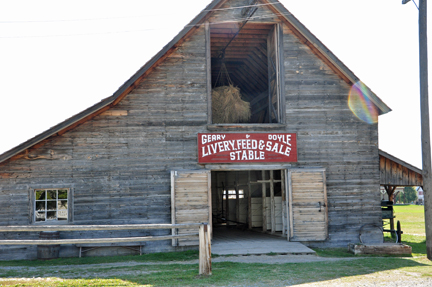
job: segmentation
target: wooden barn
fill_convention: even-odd
[[[310,246],[335,247],[358,241],[359,228],[365,223],[381,223],[380,190],[380,165],[380,153],[378,147],[378,116],[391,110],[277,0],[214,0],[166,46],[118,89],[113,95],[0,156],[0,225],[89,225],[210,222],[214,236],[222,229],[236,228],[281,236]],[[61,232],[61,238],[89,238],[172,234],[172,230],[144,231],[131,230],[119,232],[98,231]],[[196,242],[181,240],[167,240],[143,243],[143,252],[183,250]],[[0,259],[30,259],[36,257],[36,246],[1,246]],[[39,233],[2,232],[0,239],[38,238]],[[361,111],[349,103],[349,97],[356,97],[369,113],[370,121],[360,115]],[[79,246],[65,245],[60,248],[60,256],[78,256]],[[99,249],[101,254],[118,254],[119,248]],[[360,84],[361,93],[352,92]]]

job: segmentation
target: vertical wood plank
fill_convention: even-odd
[[[199,275],[211,275],[212,273],[211,260],[211,245],[210,236],[207,224],[202,224],[199,228]]]
[[[272,124],[273,105],[272,100],[275,95],[277,96],[278,83],[277,62],[277,54],[275,50],[277,46],[275,42],[276,42],[276,37],[275,35],[276,31],[275,26],[269,34],[267,38],[267,50],[268,72],[268,88],[269,92],[268,97],[268,122]],[[274,118],[278,119],[278,115],[276,113]]]
[[[175,171],[171,171],[171,213],[171,222],[172,224],[176,224],[175,202]],[[177,246],[177,239],[172,239],[172,246]],[[172,230],[172,235],[176,235],[176,230],[174,227]]]
[[[225,182],[224,189],[226,193],[225,196],[226,218],[226,225],[227,229],[229,227],[230,213],[230,207],[229,209],[230,204],[229,204],[230,202],[228,197],[229,197],[228,193],[228,189],[229,189],[227,185],[228,181],[228,174],[229,173],[225,172]]]
[[[212,85],[211,80],[212,82],[211,75],[211,46],[210,31],[209,22],[205,22],[205,42],[206,48],[205,46],[206,56],[206,77],[207,95],[207,120],[208,124],[212,124],[212,118],[211,95]]]
[[[74,188],[72,187],[70,188],[68,188],[68,219],[69,223],[73,223],[74,221],[74,212],[72,211],[76,210],[74,208]]]
[[[265,233],[267,230],[267,223],[266,206],[266,185],[263,181],[262,186],[262,229]],[[265,178],[265,172],[263,169],[262,174],[262,180],[266,179]]]
[[[379,165],[380,163],[380,184],[387,184],[386,177],[386,159],[384,157],[380,156]]]
[[[326,175],[325,171],[322,171],[323,187],[324,197],[324,201],[325,207],[324,205],[325,217],[325,227],[326,225],[325,232],[325,236],[327,239],[329,235],[328,230],[328,208],[327,191],[327,186]]]
[[[251,194],[252,196],[251,187],[251,177],[250,170],[248,170],[248,195],[247,199],[248,203],[248,214],[247,212],[248,219],[248,229],[252,229],[252,205]]]
[[[290,235],[288,237],[287,235],[288,242],[293,236],[293,217],[292,198],[292,191],[293,187],[292,186],[292,182],[291,177],[292,173],[290,170],[287,177],[289,181],[288,182],[288,191],[289,213],[289,223],[290,229],[288,234]]]
[[[285,101],[285,80],[284,82],[285,74],[285,68],[284,61],[278,61],[279,75],[279,93],[278,100],[280,101],[279,105],[280,109],[279,113],[280,115],[280,119],[279,119],[281,123],[286,123],[286,113],[284,112],[286,99]],[[279,59],[285,59],[284,55],[283,40],[283,28],[281,23],[277,23],[278,38],[278,49],[277,53],[279,57]]]
[[[386,183],[388,184],[392,182],[392,178],[391,174],[392,164],[391,164],[392,162],[388,159],[386,159]]]
[[[235,189],[236,199],[235,197],[236,205],[236,222],[240,222],[240,207],[239,192],[238,175],[238,173],[236,173]]]
[[[208,199],[209,217],[209,229],[210,227],[209,235],[211,239],[213,236],[213,226],[212,207],[212,189],[211,172],[208,172],[207,176],[208,186]]]
[[[29,196],[28,195],[29,202],[28,200],[29,215],[29,219],[28,217],[29,224],[30,224],[34,223],[35,219],[35,194],[34,190],[31,188],[29,188],[28,190]]]
[[[211,184],[210,189],[212,190],[211,194],[215,199],[215,203],[214,201],[215,207],[214,213],[217,214],[221,214],[222,210],[221,205],[222,198],[220,197],[222,196],[220,190],[219,186],[217,185],[218,181],[217,179],[217,175],[212,173],[210,177],[212,183]],[[213,182],[215,183],[214,188],[215,186],[214,194],[213,191]],[[213,200],[212,203],[212,211],[213,209]],[[213,227],[213,223],[212,221],[212,225]]]
[[[270,197],[271,221],[271,234],[274,234],[276,231],[276,226],[275,211],[275,207],[274,188],[274,172],[272,169],[270,172]]]
[[[286,183],[285,170],[281,170],[281,182],[282,206],[282,235],[286,235],[287,225],[286,226],[287,220],[286,211],[287,213],[286,206]]]

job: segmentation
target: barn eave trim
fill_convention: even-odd
[[[0,155],[0,163],[1,163],[26,150],[46,139],[66,129],[76,123],[97,112],[113,103],[116,97],[112,96],[105,99],[85,110],[79,113],[64,121],[34,137],[4,153]]]

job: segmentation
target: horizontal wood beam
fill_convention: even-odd
[[[143,224],[109,225],[62,225],[42,226],[44,225],[36,226],[0,226],[0,232],[9,232],[26,231],[30,232],[45,231],[84,231],[107,230],[142,230],[184,228],[188,229],[193,228],[197,228],[203,223],[186,223],[184,224]]]
[[[160,236],[133,237],[125,238],[103,238],[81,239],[68,239],[46,240],[0,240],[0,245],[49,245],[72,244],[88,244],[117,243],[121,243],[149,241],[155,241],[177,239],[194,238],[198,238],[199,234],[198,233],[194,234],[174,235]]]
[[[271,29],[242,29],[238,36],[242,37],[241,36],[246,34],[251,35],[268,35],[270,30]],[[238,29],[229,28],[219,29],[215,28],[217,29],[211,29],[211,33],[218,34],[230,34],[234,35],[238,30]]]
[[[262,29],[271,30],[271,29],[274,25],[274,23],[259,23],[249,22],[243,27],[243,31],[245,28],[246,30],[253,29]],[[211,29],[209,30],[213,31],[213,29],[225,29],[236,28],[240,27],[240,22],[229,22],[225,23],[210,23]]]
[[[213,38],[217,38],[228,39],[228,40],[232,38],[232,35],[228,34],[212,34],[211,37],[213,42]],[[256,39],[257,37],[256,35],[246,34],[242,34],[241,36],[240,34],[238,39]],[[237,37],[235,40],[232,41],[236,41]]]

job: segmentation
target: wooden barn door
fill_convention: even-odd
[[[191,223],[200,223],[207,222],[211,225],[211,180],[210,171],[202,170],[198,171],[171,171],[171,198],[172,224]],[[198,245],[198,239],[180,239],[176,240],[173,240],[173,246],[183,246]],[[197,233],[198,229],[197,228],[193,230],[183,229],[173,229],[173,234],[178,234]]]
[[[290,219],[289,238],[290,241],[322,241],[327,239],[328,235],[328,214],[327,205],[326,184],[325,169],[290,169],[288,172],[288,185],[289,195],[288,193]]]

